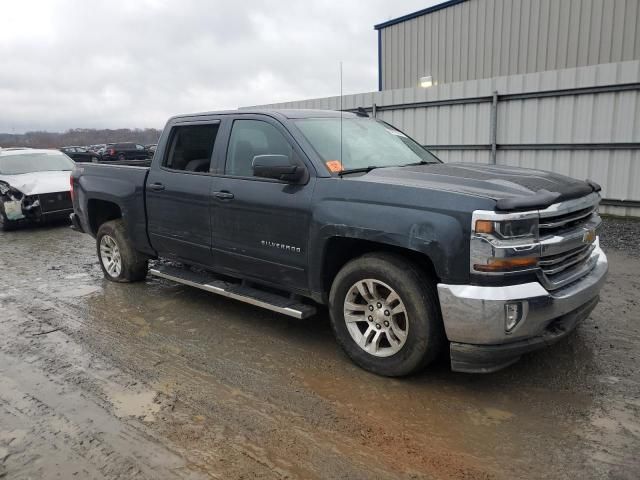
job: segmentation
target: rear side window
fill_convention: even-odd
[[[169,147],[163,163],[164,167],[174,170],[197,172],[208,172],[210,169],[210,164],[215,141],[219,127],[219,123],[194,125],[177,126],[173,128],[171,134],[169,141]]]
[[[253,176],[252,162],[254,157],[258,155],[273,154],[285,155],[292,159],[292,147],[282,133],[269,123],[257,120],[234,120],[228,148],[224,174],[239,176]]]

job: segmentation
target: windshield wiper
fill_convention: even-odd
[[[432,162],[424,160],[420,160],[419,162],[410,163],[402,165],[401,165],[402,167],[411,166],[417,166],[421,165],[434,164],[438,162]]]
[[[365,173],[377,168],[386,168],[383,166],[369,166],[365,167],[356,168],[348,169],[344,169],[337,173],[340,177],[346,174],[357,173]]]

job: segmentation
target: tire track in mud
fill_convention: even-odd
[[[69,444],[61,443],[71,463],[78,462],[90,473],[102,478],[100,463],[107,457],[135,469],[110,472],[113,478],[133,473],[145,479],[157,460],[143,452],[164,448],[180,467],[174,471],[168,466],[159,477],[176,477],[201,474],[213,478],[443,478],[448,479],[605,477],[612,471],[620,478],[637,478],[634,452],[639,444],[638,404],[629,403],[638,386],[637,361],[626,361],[623,354],[638,355],[639,332],[631,310],[639,305],[629,299],[630,283],[637,291],[632,263],[622,275],[617,271],[594,320],[589,321],[567,345],[524,361],[517,367],[490,377],[463,377],[438,368],[419,378],[400,381],[369,376],[341,357],[323,318],[304,324],[185,287],[152,279],[142,284],[114,285],[103,280],[96,263],[92,239],[65,231],[34,232],[35,243],[28,245],[24,237],[0,235],[0,352],[16,364],[43,374],[60,399],[69,391],[141,439],[142,458],[126,455],[54,402],[43,402],[54,410],[40,412],[54,419],[54,424],[39,423],[35,430],[14,429],[12,445],[0,434],[0,456],[26,438],[39,445],[37,430],[51,431],[68,419]],[[0,415],[30,424],[40,411],[33,404],[22,414],[13,409],[19,398],[0,396]],[[74,425],[103,442],[94,454],[96,464],[83,464],[83,449],[69,447],[82,434]],[[598,337],[591,332],[604,319],[612,324],[601,324]],[[10,453],[7,465],[22,458]],[[602,387],[602,377],[612,385]],[[615,411],[624,407],[624,417]]]
[[[160,436],[169,438],[178,445],[196,469],[206,472],[218,470],[230,475],[257,474],[262,470],[272,478],[319,478],[323,476],[350,478],[361,478],[373,475],[377,478],[395,478],[406,475],[416,478],[431,478],[430,472],[436,472],[438,478],[459,478],[461,471],[469,478],[491,478],[475,467],[465,466],[463,458],[454,459],[443,451],[420,445],[406,436],[387,431],[388,447],[372,441],[374,436],[380,434],[355,418],[336,413],[334,407],[315,397],[291,390],[290,385],[282,384],[261,371],[223,359],[212,358],[205,367],[197,355],[182,353],[181,343],[153,332],[140,337],[119,328],[131,328],[133,324],[125,322],[114,330],[88,322],[80,307],[54,297],[47,297],[40,292],[29,304],[30,315],[42,323],[34,331],[58,328],[66,334],[79,338],[80,343],[93,345],[110,359],[126,358],[130,367],[136,365],[131,377],[144,378],[147,385],[157,389],[164,405],[161,420],[148,426]],[[83,387],[99,396],[106,390],[103,379],[95,378],[96,368],[88,360],[83,370],[93,370],[93,378],[83,379]],[[413,462],[399,471],[396,465],[399,447],[413,456]],[[311,406],[296,412],[289,407],[303,403]],[[39,339],[40,343],[54,342],[52,335]],[[268,392],[268,398],[257,398],[255,391]],[[56,362],[72,363],[60,356]],[[67,345],[64,349],[55,348],[58,352],[72,350]],[[291,399],[291,406],[277,399]],[[363,439],[362,432],[369,432]]]

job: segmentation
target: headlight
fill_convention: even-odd
[[[494,235],[503,239],[512,239],[529,237],[530,238],[537,238],[538,230],[538,217],[524,219],[500,221],[486,220],[476,220],[474,230],[476,234]]]
[[[473,272],[492,273],[500,273],[529,270],[537,267],[540,251],[538,240],[538,212],[528,212],[509,214],[499,214],[488,211],[476,211],[473,215],[471,238],[471,250],[470,267]]]

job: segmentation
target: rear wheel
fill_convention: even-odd
[[[352,360],[361,367],[374,373],[387,376],[401,376],[416,372],[430,363],[440,353],[445,337],[433,280],[401,256],[387,253],[366,254],[346,264],[337,275],[331,288],[329,305],[333,330],[339,343]]]
[[[120,153],[119,155],[118,153],[117,159],[120,161],[124,161],[126,158],[124,154]]]
[[[120,219],[105,222],[100,226],[96,237],[98,258],[105,277],[109,280],[116,282],[132,282],[144,280],[146,277],[148,269],[148,262],[147,257],[136,251],[130,239],[127,234],[123,221]]]

